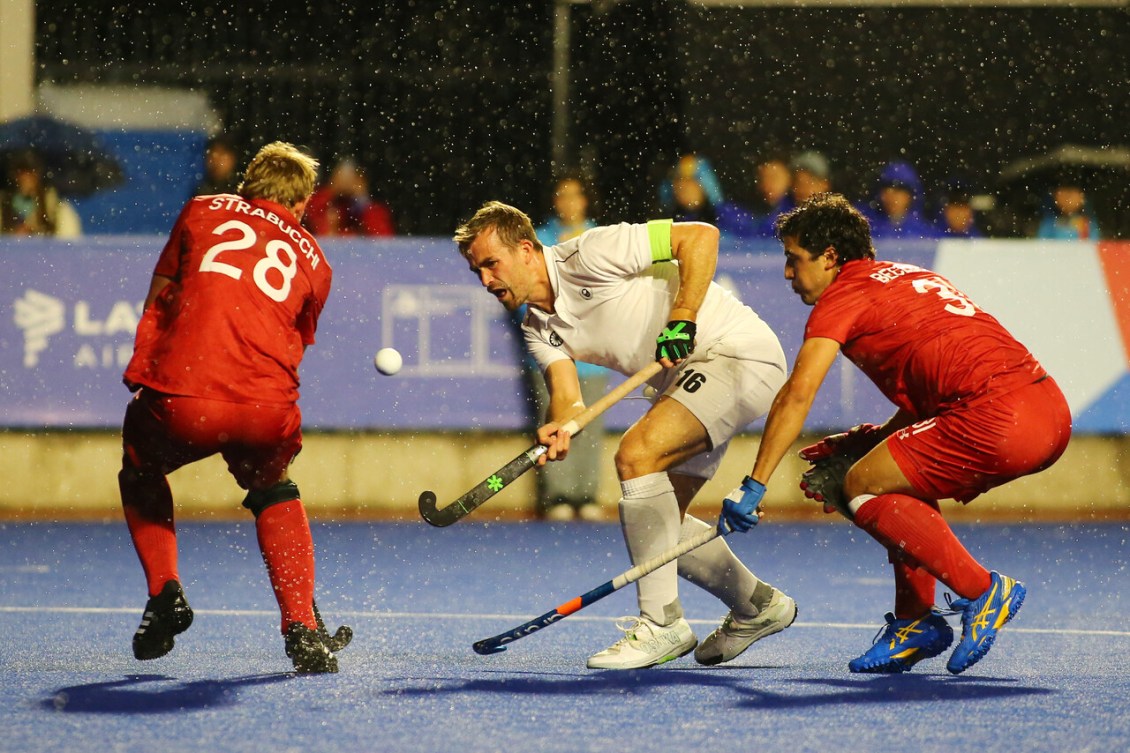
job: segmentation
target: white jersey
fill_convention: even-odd
[[[543,371],[553,362],[568,358],[604,366],[629,376],[655,360],[656,339],[667,323],[679,284],[677,261],[671,260],[669,220],[642,224],[622,224],[594,228],[565,243],[543,249],[549,277],[555,297],[553,315],[529,306],[523,325],[526,346]],[[696,345],[689,362],[722,356],[785,366],[785,357],[776,334],[752,310],[719,285],[712,281],[697,316]],[[676,370],[666,370],[651,382],[657,387],[675,376]]]

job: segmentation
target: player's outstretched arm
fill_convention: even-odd
[[[674,223],[671,227],[671,258],[679,262],[679,288],[672,303],[668,324],[657,338],[656,360],[667,369],[686,359],[694,350],[697,314],[704,300],[715,273],[718,255],[719,231],[714,226],[704,223]]]
[[[826,338],[809,338],[802,344],[792,372],[775,398],[769,412],[753,469],[739,487],[726,499],[719,520],[719,531],[746,530],[756,522],[749,517],[759,504],[767,483],[780,462],[799,436],[817,393],[839,351],[839,343]]]
[[[799,352],[792,372],[775,398],[769,412],[755,463],[749,476],[765,484],[800,434],[819,389],[839,351],[839,342],[826,338],[811,338],[804,341]]]
[[[567,421],[582,412],[585,408],[575,361],[563,359],[551,364],[544,374],[549,400],[546,423],[537,429],[537,441],[548,448],[546,453],[538,457],[538,465],[544,465],[547,461],[564,459],[568,454],[571,438],[571,433],[562,428]]]
[[[673,223],[671,231],[671,256],[679,262],[680,286],[672,305],[672,315],[680,310],[686,310],[696,314],[700,308],[715,274],[719,250],[720,233],[714,226],[704,223],[691,222],[687,223]]]

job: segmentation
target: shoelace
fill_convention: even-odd
[[[931,607],[931,611],[943,617],[947,617],[956,615],[960,615],[964,613],[964,609],[959,606],[953,606],[961,602],[968,602],[968,600],[962,599],[957,599],[951,594],[947,592],[943,595],[947,603],[947,608],[943,609],[935,605]],[[878,631],[873,638],[872,643],[874,644],[878,642],[888,630],[892,628],[892,623],[887,623],[880,627]]]
[[[947,606],[945,610],[934,608],[943,616],[962,615],[972,600],[961,597],[956,597],[949,592],[945,592],[944,596]]]
[[[620,641],[635,640],[635,632],[646,623],[638,616],[632,616],[625,616],[617,618],[615,622],[615,627],[626,634]]]

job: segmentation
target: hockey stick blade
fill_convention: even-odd
[[[422,492],[418,500],[418,507],[421,517],[428,523],[437,527],[446,527],[466,516],[516,479],[535,466],[541,455],[548,451],[548,447],[538,444],[525,451],[451,504],[438,509],[436,495],[431,491]],[[652,362],[617,386],[561,427],[573,435],[577,434],[590,422],[653,376],[662,370],[661,364]]]
[[[428,523],[437,527],[446,527],[463,518],[533,467],[539,457],[548,450],[544,445],[535,445],[518,456],[452,503],[442,508],[437,508],[437,496],[431,491],[426,491],[421,494],[418,501],[420,515]]]
[[[716,527],[712,526],[687,540],[589,591],[564,603],[552,610],[519,626],[494,636],[477,641],[471,646],[475,652],[481,655],[488,655],[505,651],[508,644],[553,624],[675,560],[692,550],[704,545],[720,535]]]

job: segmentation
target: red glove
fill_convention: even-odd
[[[823,504],[824,513],[832,513],[841,510],[850,519],[851,515],[847,513],[842,494],[844,480],[847,472],[855,461],[842,455],[834,455],[814,462],[812,466],[802,474],[802,479],[799,485],[806,497]]]
[[[803,448],[799,453],[801,458],[813,463],[835,455],[839,455],[855,460],[859,459],[880,443],[882,439],[880,426],[873,424],[861,424],[845,432],[828,436],[816,443]]]

